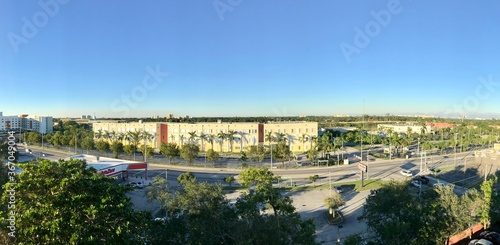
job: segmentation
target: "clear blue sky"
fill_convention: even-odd
[[[226,0],[220,0],[217,10],[213,1],[96,1],[41,0],[45,7],[34,1],[0,0],[0,110],[9,115],[24,113],[62,117],[95,114],[99,117],[146,116],[172,114],[176,116],[275,116],[357,114],[446,114],[450,116],[500,113],[500,2],[495,0],[478,1],[423,1],[279,0],[275,1],[243,0],[233,6]],[[147,67],[161,70],[160,83],[151,77]]]

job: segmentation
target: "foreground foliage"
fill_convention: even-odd
[[[15,205],[7,211],[7,204],[12,198],[6,187],[2,199],[2,213],[0,219],[3,230],[7,225],[11,212],[15,212],[15,235],[17,244],[137,244],[140,223],[134,215],[131,202],[125,195],[126,188],[114,184],[115,180],[97,173],[95,169],[86,167],[86,163],[79,160],[74,160],[53,162],[46,160],[41,160],[40,162],[23,165],[23,172],[17,176],[17,183],[15,187]]]
[[[233,206],[227,200],[220,184],[211,184],[204,182],[198,182],[188,174],[180,179],[183,189],[175,192],[165,187],[166,183],[159,178],[157,184],[148,188],[147,192],[150,199],[160,201],[162,207],[168,210],[168,215],[165,220],[157,222],[157,226],[147,234],[148,244],[201,244],[315,244],[314,238],[315,228],[312,220],[303,221],[293,206],[290,198],[281,196],[277,190],[272,188],[272,182],[277,179],[271,172],[264,168],[248,168],[239,175],[240,183],[244,185],[256,185],[255,192],[243,194]]]
[[[375,195],[368,198],[362,214],[359,219],[365,221],[370,229],[376,233],[378,237],[377,244],[443,244],[452,236],[470,228],[480,222],[487,227],[492,220],[490,208],[496,206],[491,200],[491,190],[494,180],[483,182],[481,193],[473,188],[460,197],[453,192],[454,185],[442,186],[422,192],[419,196],[418,191],[409,185],[407,181],[398,182],[394,181],[385,184]]]

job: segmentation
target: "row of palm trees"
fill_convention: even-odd
[[[103,130],[99,130],[94,133],[94,137],[99,140],[105,140],[109,142],[118,143],[118,142],[122,143],[126,141],[134,147],[134,160],[136,160],[136,154],[137,148],[141,140],[143,141],[143,145],[147,148],[147,143],[155,139],[155,135],[146,131],[139,131],[135,130],[133,131],[129,131],[125,133],[112,131]]]

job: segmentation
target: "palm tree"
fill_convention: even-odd
[[[105,130],[103,134],[103,138],[107,141],[109,141],[112,136],[112,133],[106,130]]]
[[[102,130],[100,128],[97,132],[96,131],[94,135],[98,140],[104,137],[102,136],[104,135]]]
[[[222,148],[223,142],[226,137],[226,134],[225,133],[221,131],[221,133],[220,131],[217,135],[217,137],[220,141],[220,152],[222,152]]]
[[[279,143],[284,142],[285,140],[286,134],[282,133],[278,133],[274,134],[276,135],[276,142]]]
[[[235,138],[234,136],[238,133],[235,131],[231,130],[226,134],[226,138],[230,141],[228,141],[230,149],[230,152],[233,152],[233,143]]]
[[[148,149],[146,148],[148,147],[146,143],[153,139],[154,139],[154,135],[146,131],[141,131],[141,137],[143,138],[144,142],[144,147],[145,149],[143,153],[144,157],[144,161],[147,162],[146,154]]]
[[[272,132],[269,132],[265,134],[265,141],[268,141],[269,143],[269,147],[274,140],[274,136],[273,138]]]
[[[211,144],[211,148],[213,151],[214,147],[213,145],[214,141],[215,137],[216,139],[215,135],[211,134],[210,134],[206,136],[206,140]]]
[[[243,151],[243,142],[245,139],[245,135],[246,133],[242,131],[239,131],[238,133],[240,136],[240,151]]]
[[[184,139],[185,139],[184,135],[180,135],[179,138],[179,144],[181,147],[184,143]]]
[[[195,131],[187,133],[189,134],[189,142],[192,143],[196,140],[197,135]]]
[[[310,142],[310,149],[313,149],[313,142],[316,146],[317,144],[318,137],[316,136],[312,136]]]
[[[126,137],[126,139],[130,142],[131,142],[134,147],[134,161],[136,160],[136,156],[137,146],[139,144],[141,137],[141,132],[136,130],[132,131],[128,131]]]
[[[307,136],[305,133],[303,134],[299,137],[299,142],[303,144],[303,151],[305,151],[305,143],[307,140]]]
[[[204,141],[206,140],[207,136],[207,135],[202,132],[199,137],[200,137],[201,141],[201,147],[203,149],[201,149],[203,153],[205,151],[204,146]]]

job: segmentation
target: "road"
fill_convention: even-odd
[[[330,180],[334,183],[360,180],[360,171],[354,156],[360,152],[353,148],[347,148],[346,154],[350,159],[351,164],[326,167],[323,166],[319,167],[314,166],[297,167],[286,169],[279,169],[273,168],[272,171],[275,175],[281,176],[283,181],[282,184],[288,184],[304,185],[310,183],[308,177],[316,174],[319,176],[318,183],[328,183]],[[177,165],[155,164],[151,163],[149,167],[148,176],[150,178],[157,176],[165,176],[165,172],[168,168],[168,180],[175,182],[178,175],[187,171],[194,173],[197,178],[202,181],[208,181],[223,182],[224,177],[238,175],[241,169],[235,168],[211,168],[186,166],[181,164]],[[412,158],[408,159],[378,160],[375,161],[363,162],[369,168],[364,178],[375,178],[389,180],[398,180],[406,178],[399,173],[402,169],[410,170],[415,175],[420,173],[421,158]],[[51,160],[65,159],[72,155],[71,153],[49,149],[44,149],[33,147],[29,147],[32,151],[31,155],[23,154],[22,159],[34,159],[34,157],[39,157]],[[427,168],[451,165],[455,164],[455,158],[454,154],[438,156],[427,157]],[[470,157],[473,152],[456,153],[456,163],[462,162],[465,157]],[[143,171],[138,171],[130,173],[140,178],[145,178],[147,174]],[[19,150],[24,153],[24,148],[20,145]],[[421,162],[426,162],[423,158]]]

